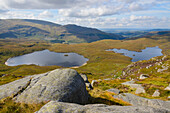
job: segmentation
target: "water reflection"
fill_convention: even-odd
[[[110,49],[106,51],[114,51],[116,53],[122,53],[124,55],[132,58],[132,62],[135,62],[141,60],[148,60],[152,58],[153,57],[160,56],[164,55],[160,52],[162,52],[162,48],[161,50],[158,46],[154,47],[147,47],[147,48],[142,50],[142,52],[131,51],[124,49]]]
[[[65,67],[69,67],[80,66],[84,64],[89,60],[83,56],[76,53],[60,53],[52,52],[48,50],[42,50],[44,51],[39,51],[24,55],[11,58],[7,60],[6,65],[10,66],[14,66],[26,64],[28,65],[33,64],[41,66],[45,66],[56,65]]]

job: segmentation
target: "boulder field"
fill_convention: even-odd
[[[10,97],[16,102],[20,103],[24,103],[31,104],[45,102],[47,103],[38,111],[35,113],[129,113],[169,113],[170,111],[170,103],[169,101],[165,101],[152,99],[148,99],[134,95],[130,94],[123,93],[112,97],[117,98],[125,101],[130,103],[133,106],[120,106],[112,105],[110,106],[102,104],[90,104],[86,105],[87,102],[88,104],[88,99],[89,95],[86,89],[86,87],[85,83],[89,83],[88,79],[85,75],[81,75],[76,71],[72,69],[57,69],[43,74],[28,76],[19,80],[14,81],[10,83],[3,85],[0,86],[0,100],[5,98]]]

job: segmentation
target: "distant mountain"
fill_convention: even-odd
[[[162,39],[167,39],[165,40],[170,41],[170,31],[152,31],[147,33],[143,36],[137,37],[128,38],[126,39],[133,40],[131,39],[135,40],[134,39],[144,38],[148,38],[157,40]]]
[[[149,29],[144,31],[151,31],[149,32],[154,31],[170,31],[170,29]]]
[[[0,22],[0,38],[33,38],[38,39],[47,40],[51,42],[55,42],[59,43],[63,42],[68,43],[78,43],[91,42],[104,39],[113,39],[120,40],[124,39],[124,37],[120,35],[117,35],[112,33],[108,33],[98,30],[98,29],[83,27],[75,25],[64,25],[64,26],[50,22],[40,20],[22,19],[1,19]]]
[[[69,32],[67,33],[70,33],[76,36],[77,37],[82,38],[87,40],[87,42],[98,41],[96,40],[107,39],[112,39],[121,40],[125,38],[120,35],[116,35],[111,33],[107,33],[99,30],[98,29],[83,27],[75,25],[64,25],[66,26],[62,26]]]
[[[149,36],[156,35],[160,34],[157,32],[163,33],[164,31],[167,32],[165,31],[170,31],[170,29],[141,29],[137,28],[139,29],[135,28],[137,29],[133,28],[121,28],[115,29],[117,28],[113,29],[100,29],[103,31],[108,33],[112,33],[123,36],[127,38],[131,38],[136,37],[134,38],[139,37],[139,38],[142,37],[147,36],[148,35]]]

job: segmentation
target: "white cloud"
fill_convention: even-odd
[[[170,17],[168,16],[168,12],[170,1],[168,0],[0,0],[0,18],[19,18],[26,19],[24,18],[33,19],[41,19],[46,20],[55,21],[55,19],[58,24],[76,24],[84,26],[95,27],[105,28],[120,27],[166,27],[166,28],[170,27]],[[50,10],[52,9],[56,10],[54,11]],[[162,9],[166,9],[167,10],[162,10]],[[161,10],[159,9],[161,6]]]
[[[39,18],[53,18],[54,16],[50,11],[46,10],[44,11],[43,12],[39,14]]]
[[[119,12],[120,8],[115,9],[117,8],[113,9],[115,10],[110,10],[112,9],[110,6],[110,8],[106,6],[101,6],[103,7],[93,8],[79,9],[75,8],[67,10],[63,9],[59,10],[59,14],[64,16],[73,17],[89,17],[104,16],[116,14]]]
[[[72,8],[66,9],[59,9],[59,14],[64,16],[75,17],[90,17],[103,16],[107,16],[121,14],[132,12],[141,11],[150,9],[160,3],[155,0],[110,0],[104,1],[100,1],[100,3],[96,3],[94,6],[94,4],[90,4],[86,6],[86,5],[83,7],[76,6]]]
[[[87,2],[90,3],[92,3],[88,1],[90,0],[83,0],[85,1],[81,0],[0,0],[0,2],[4,3],[2,4],[0,4],[1,6],[2,8],[2,6],[9,9],[11,8],[20,9],[55,9],[66,8],[70,8],[76,6],[81,6],[86,4]]]
[[[154,28],[152,27],[161,28],[165,28],[166,25],[166,28],[169,28],[170,26],[170,18],[160,18],[149,16],[140,16],[132,15],[130,16],[121,18],[111,17],[102,17],[90,18],[86,18],[64,17],[57,18],[56,23],[67,24],[75,24],[85,26],[91,27],[104,28],[119,28],[123,27],[130,28]],[[169,23],[167,23],[168,21]]]
[[[0,3],[0,7],[3,7],[7,9],[12,9],[10,8],[17,9],[59,9],[59,14],[64,15],[62,16],[79,17],[87,17],[92,16],[90,17],[99,16],[105,16],[119,14],[130,12],[139,11],[149,9],[159,4],[166,3],[169,1],[167,0],[124,0],[0,0],[1,4]]]
[[[131,15],[130,17],[130,21],[135,21],[148,20],[152,20],[156,18],[152,16],[139,16]]]
[[[8,12],[1,14],[0,15],[0,19],[20,19],[18,18],[27,19],[36,19],[35,15],[33,13],[29,12],[15,11],[8,11]]]

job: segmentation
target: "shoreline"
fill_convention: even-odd
[[[87,63],[82,64],[84,65],[79,66],[69,67],[72,68],[78,68],[87,64]]]
[[[11,57],[7,59],[5,63],[5,65],[9,66],[8,63],[9,59],[11,59]]]
[[[5,64],[6,65],[8,66],[8,63],[6,61]]]

